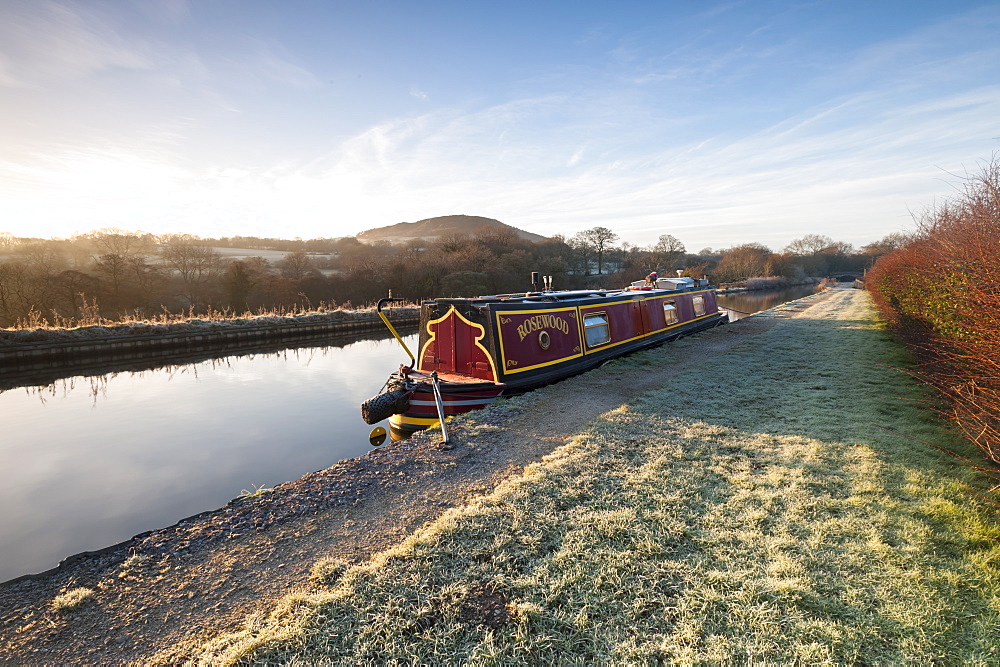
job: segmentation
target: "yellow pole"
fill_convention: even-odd
[[[401,337],[381,309],[385,303],[393,301],[404,301],[400,298],[390,298],[392,297],[378,300],[377,307],[377,313],[390,331],[406,352],[411,360],[411,367],[415,365],[415,358],[411,351],[410,351]]]

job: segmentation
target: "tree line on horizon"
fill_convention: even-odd
[[[0,232],[0,327],[8,328],[35,323],[66,327],[82,320],[140,318],[163,314],[202,314],[217,310],[237,314],[281,309],[368,305],[389,293],[415,301],[427,298],[522,292],[531,289],[529,275],[534,271],[553,278],[555,287],[569,289],[621,287],[654,271],[709,278],[716,283],[734,283],[757,277],[776,278],[790,284],[838,273],[859,273],[907,240],[904,234],[893,234],[859,249],[822,235],[808,234],[777,253],[757,242],[715,251],[709,248],[690,254],[680,240],[669,234],[661,235],[656,243],[645,247],[622,242],[612,229],[598,226],[568,237],[556,236],[537,243],[521,239],[511,227],[482,227],[470,234],[457,234],[393,245],[383,241],[367,245],[356,238],[280,239],[240,236],[215,239],[178,234],[158,235],[112,228],[98,230],[65,239],[23,238]],[[232,257],[221,251],[236,248],[247,250],[244,257]]]

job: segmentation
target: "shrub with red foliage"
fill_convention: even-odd
[[[950,416],[957,423],[964,435],[981,447],[993,461],[1000,462],[1000,163],[995,159],[977,175],[967,179],[963,192],[955,199],[927,213],[920,222],[919,232],[909,244],[881,258],[867,275],[866,284],[879,308],[895,332],[916,351],[920,362],[919,376],[947,398]]]

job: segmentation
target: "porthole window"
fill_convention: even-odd
[[[677,324],[678,320],[677,309],[674,301],[665,301],[663,305],[664,315],[665,321],[667,325]]]
[[[551,341],[550,336],[548,332],[543,330],[538,333],[538,344],[542,350],[546,350],[550,347]]]
[[[596,347],[610,342],[610,329],[607,314],[603,312],[598,313],[590,313],[585,315],[584,320],[585,335],[586,341],[588,347]]]
[[[705,315],[705,311],[704,296],[693,296],[693,304],[695,316],[701,316]]]

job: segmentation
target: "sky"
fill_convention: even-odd
[[[548,237],[605,225],[630,244],[647,245],[670,233],[691,251],[760,242],[776,250],[810,233],[859,246],[914,227],[914,217],[950,196],[1000,150],[1000,2],[870,0],[530,2],[338,0],[0,0],[0,230],[19,236],[63,237],[106,227],[203,236],[342,237],[372,228],[449,214],[481,215]]]

